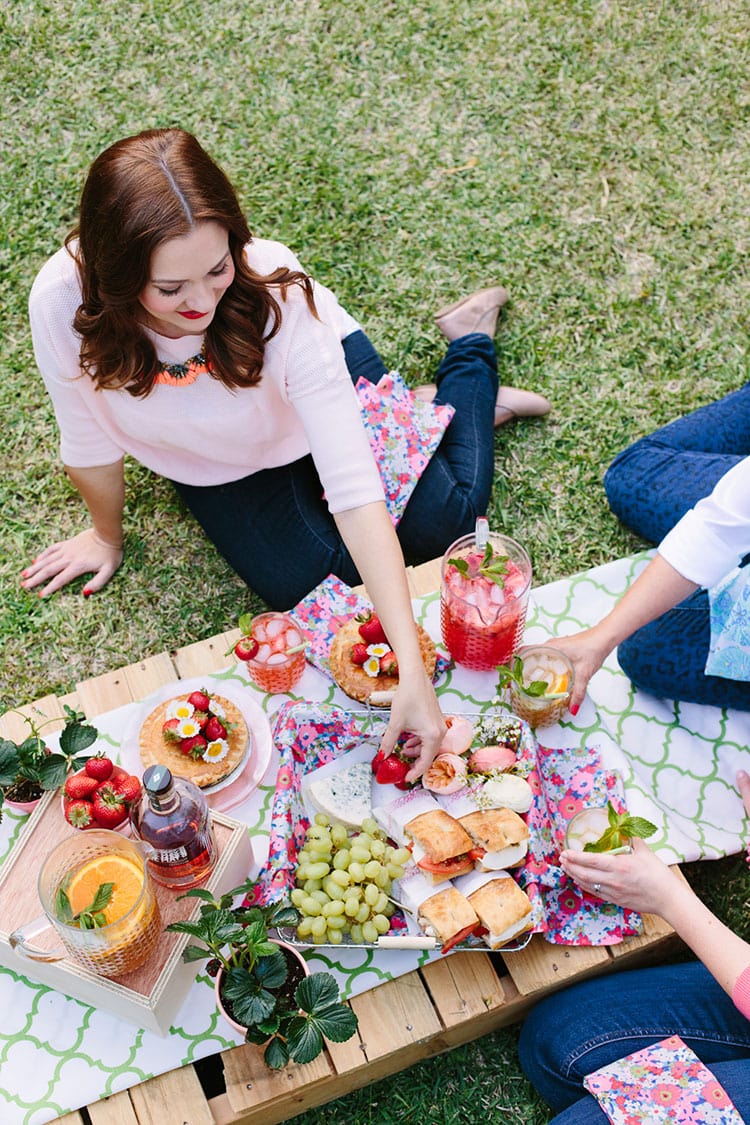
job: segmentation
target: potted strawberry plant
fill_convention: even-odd
[[[231,906],[235,896],[250,894],[255,889],[251,880],[216,899],[206,889],[194,888],[181,897],[195,897],[201,901],[200,917],[193,921],[175,922],[166,927],[170,931],[188,934],[201,944],[189,944],[182,953],[184,961],[208,960],[207,971],[214,976],[218,1007],[231,1024],[245,1033],[246,1042],[265,1047],[264,1061],[271,1069],[280,1069],[290,1061],[307,1064],[322,1051],[325,1037],[339,1043],[348,1040],[357,1030],[357,1018],[348,1006],[340,1002],[337,984],[331,974],[320,972],[310,974],[304,959],[295,948],[268,935],[271,928],[296,924],[299,916],[293,906]]]
[[[84,753],[98,738],[98,730],[85,722],[83,714],[65,706],[65,725],[60,735],[58,751],[53,752],[46,746],[41,731],[56,719],[50,719],[38,724],[31,716],[21,715],[29,730],[29,736],[20,742],[0,738],[0,792],[4,803],[23,812],[30,812],[46,790],[54,790],[63,783],[68,772],[81,766],[86,760]],[[16,710],[7,713],[22,714]]]

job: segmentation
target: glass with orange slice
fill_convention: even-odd
[[[529,645],[519,648],[516,666],[508,681],[511,708],[516,715],[527,722],[532,728],[549,726],[559,721],[569,706],[574,680],[574,671],[572,663],[562,651],[545,645]]]
[[[37,889],[45,915],[10,934],[10,943],[20,953],[34,960],[53,961],[62,959],[66,953],[80,964],[98,974],[111,977],[131,972],[145,962],[156,946],[162,929],[158,904],[146,866],[143,846],[109,830],[90,830],[65,839],[49,854],[40,871]],[[28,943],[52,925],[65,948],[39,948]]]

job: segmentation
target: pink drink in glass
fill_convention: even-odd
[[[246,662],[249,674],[256,685],[267,693],[288,693],[300,679],[305,669],[304,639],[300,630],[291,617],[283,613],[269,612],[256,616],[253,620],[250,635],[258,644],[258,650],[253,658]]]
[[[443,641],[455,662],[476,670],[490,670],[511,660],[522,639],[531,580],[531,563],[524,547],[507,537],[493,533],[488,536],[495,556],[507,556],[502,585],[479,572],[485,549],[476,546],[474,534],[467,535],[454,542],[445,553],[442,564],[441,621]],[[470,574],[465,575],[455,566],[449,563],[449,559],[464,559]]]

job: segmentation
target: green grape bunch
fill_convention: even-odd
[[[341,944],[346,934],[354,944],[375,943],[380,935],[389,931],[395,907],[390,897],[393,882],[401,877],[411,857],[408,849],[394,847],[388,843],[386,835],[372,818],[364,819],[361,832],[350,835],[346,825],[332,821],[324,814],[318,813],[308,829],[303,847],[299,852],[295,887],[290,898],[302,916],[296,931],[298,939],[313,944]]]

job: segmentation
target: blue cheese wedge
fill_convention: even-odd
[[[306,787],[306,794],[312,805],[319,811],[327,815],[333,820],[352,828],[361,828],[363,820],[372,816],[371,792],[372,788],[372,771],[369,762],[363,762],[345,768],[318,780],[313,779]]]

